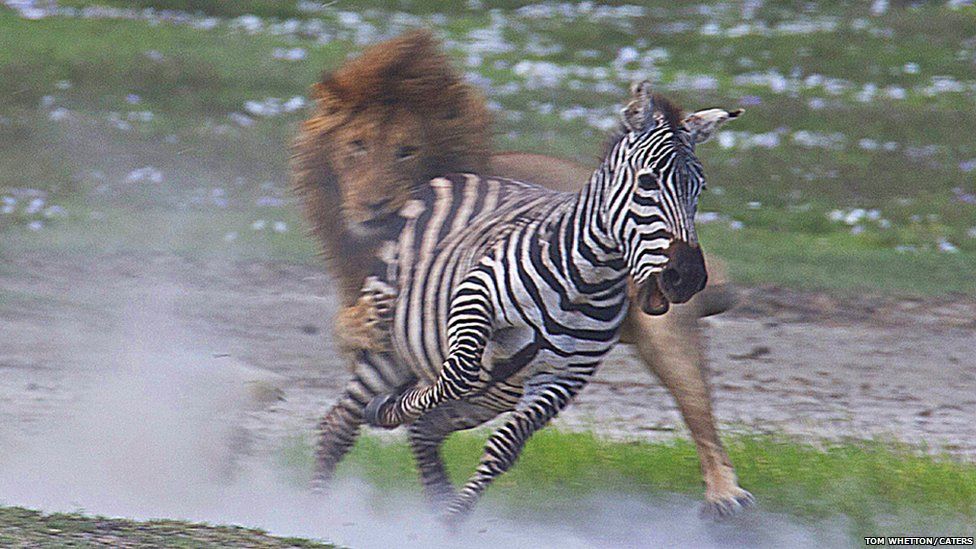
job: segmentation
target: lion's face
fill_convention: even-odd
[[[425,179],[423,159],[429,157],[428,151],[424,150],[424,123],[416,114],[401,110],[393,112],[373,113],[365,111],[351,115],[333,134],[333,146],[330,153],[332,164],[336,167],[344,220],[353,234],[368,235],[382,220],[397,212],[409,200],[413,184]]]

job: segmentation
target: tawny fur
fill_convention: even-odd
[[[463,82],[428,31],[416,31],[376,45],[322,78],[314,87],[315,112],[304,124],[293,148],[293,188],[301,198],[312,233],[319,241],[330,272],[336,277],[344,306],[352,304],[361,288],[366,261],[375,251],[376,239],[363,238],[351,229],[347,219],[368,220],[371,215],[367,202],[388,193],[393,199],[384,213],[394,213],[410,195],[412,185],[451,171],[485,172],[489,162],[490,120],[485,100],[477,90]],[[369,152],[361,170],[347,165],[349,136],[377,145]],[[407,163],[390,161],[401,146],[415,149],[415,156]],[[400,143],[388,138],[391,133],[401,133]]]

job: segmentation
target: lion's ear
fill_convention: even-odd
[[[329,80],[327,79],[313,85],[313,96],[319,108],[324,112],[330,114],[334,114],[340,111],[343,107],[343,103],[340,96],[336,91]]]

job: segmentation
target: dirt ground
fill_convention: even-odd
[[[54,419],[73,413],[71,405],[86,389],[103,382],[109,365],[143,358],[180,356],[250,382],[259,379],[241,422],[253,443],[247,447],[254,456],[280,447],[290,436],[312,432],[316,419],[335,400],[348,376],[343,361],[330,340],[330,322],[336,306],[328,278],[315,267],[269,262],[192,261],[176,257],[101,256],[88,258],[40,253],[3,258],[0,279],[0,434],[34,436]],[[788,433],[812,439],[869,438],[904,441],[972,460],[976,455],[976,301],[972,297],[930,301],[881,298],[836,299],[822,295],[774,289],[748,289],[738,309],[707,321],[713,386],[718,417],[725,431]],[[641,366],[628,349],[622,347],[608,359],[596,379],[556,423],[562,427],[592,429],[613,436],[661,438],[681,436],[685,430],[671,398]]]

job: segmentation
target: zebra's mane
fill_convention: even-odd
[[[681,125],[681,121],[683,117],[683,109],[678,105],[666,97],[655,92],[652,96],[652,102],[655,115],[660,115],[671,130],[676,134],[678,129]],[[610,134],[606,140],[601,160],[605,160],[610,153],[619,142],[627,135],[628,131],[621,123],[616,130]]]

